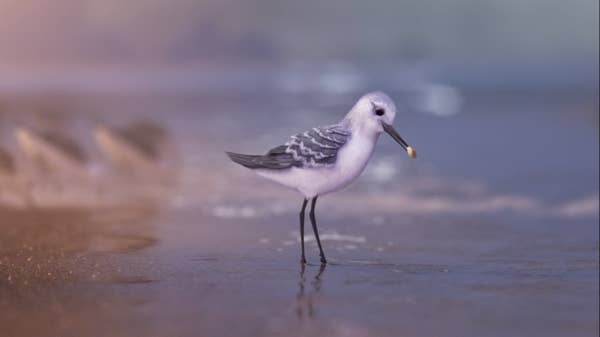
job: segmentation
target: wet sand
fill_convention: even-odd
[[[330,105],[321,103],[326,116],[313,112],[294,114],[300,104],[259,99],[217,100],[204,103],[212,108],[199,119],[194,98],[180,106],[176,115],[164,115],[175,104],[167,99],[150,113],[172,129],[184,158],[178,187],[160,202],[96,209],[88,207],[0,209],[0,325],[5,336],[479,336],[589,336],[598,335],[598,252],[597,127],[587,119],[589,109],[577,99],[555,102],[519,100],[492,111],[493,101],[472,97],[463,115],[444,120],[410,114],[398,127],[423,157],[421,162],[409,162],[392,143],[382,139],[369,171],[353,186],[340,193],[322,198],[317,207],[319,224],[330,265],[319,267],[316,245],[309,236],[307,267],[300,267],[297,220],[300,197],[229,163],[221,151],[234,149],[251,152],[273,145],[292,131],[312,125],[314,119],[326,122],[338,115],[345,99]],[[582,118],[564,119],[562,113],[580,107]],[[462,152],[438,146],[451,140]],[[576,149],[565,158],[555,156],[567,148]],[[282,117],[264,109],[292,111]],[[220,127],[229,129],[228,138],[218,137]],[[510,149],[520,145],[523,153],[504,151],[507,144]],[[120,101],[121,109],[129,109],[133,103]],[[240,123],[247,112],[254,117]],[[556,137],[565,140],[566,144],[555,144]]]
[[[167,215],[162,229],[128,227],[129,233],[118,234],[107,224],[89,222],[86,215],[73,211],[57,212],[32,231],[22,227],[13,245],[2,244],[0,295],[1,322],[8,336],[60,335],[113,336],[194,336],[198,334],[216,336],[299,336],[308,335],[359,336],[434,335],[461,336],[470,335],[587,336],[598,328],[598,276],[597,241],[582,237],[558,238],[547,232],[562,226],[560,222],[542,221],[536,225],[549,228],[517,231],[514,225],[494,220],[449,219],[441,217],[426,224],[418,217],[406,217],[379,225],[352,222],[340,215],[322,217],[323,234],[338,230],[347,235],[347,239],[323,240],[331,263],[325,269],[316,264],[317,252],[314,243],[309,244],[309,265],[304,269],[299,266],[297,242],[289,243],[293,224],[289,216],[278,216],[268,220],[220,220],[194,210],[177,215]],[[581,221],[575,224],[590,232],[598,230]],[[48,226],[49,233],[40,233],[39,226]],[[220,234],[224,227],[228,233],[244,233],[239,235]],[[529,225],[538,221],[530,218]]]

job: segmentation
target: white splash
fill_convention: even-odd
[[[332,232],[328,233],[324,233],[320,235],[320,241],[333,241],[342,242],[355,243],[359,244],[366,243],[367,239],[363,236],[356,236],[340,234],[337,232]],[[311,242],[316,241],[314,235],[305,235],[305,242]],[[299,242],[300,240],[299,233],[293,232]]]
[[[382,159],[377,159],[372,162],[367,168],[364,174],[370,180],[377,183],[383,183],[391,181],[396,175],[398,171],[397,164],[392,160],[388,158]]]
[[[593,195],[582,199],[578,200],[571,201],[559,206],[556,212],[559,215],[569,217],[581,217],[599,215],[599,205],[600,201],[598,195]]]
[[[461,94],[457,88],[448,85],[437,83],[428,83],[418,87],[420,94],[417,100],[417,106],[420,110],[438,116],[452,116],[459,113],[463,104],[463,99]]]

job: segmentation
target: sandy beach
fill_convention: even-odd
[[[323,197],[318,207],[324,249],[331,263],[320,268],[314,236],[308,235],[307,267],[300,267],[297,216],[302,198],[227,161],[223,151],[257,152],[283,141],[287,135],[313,125],[333,122],[343,114],[353,94],[337,96],[335,100],[308,95],[302,101],[274,100],[272,95],[110,98],[83,98],[78,106],[114,111],[117,120],[151,119],[168,129],[181,158],[168,189],[153,190],[152,179],[124,186],[114,176],[97,188],[61,186],[72,193],[58,205],[47,205],[42,197],[33,202],[0,206],[0,325],[5,336],[511,336],[592,336],[598,333],[598,151],[597,96],[575,95],[547,96],[491,95],[465,94],[463,112],[448,119],[408,111],[396,122],[400,132],[419,152],[419,161],[409,161],[389,139],[382,138],[369,168],[355,184],[338,194]],[[91,141],[93,113],[66,116],[72,131],[99,165],[107,164]],[[79,204],[78,194],[102,196]],[[91,200],[108,200],[125,188],[113,201],[94,206]],[[8,142],[6,148],[18,158],[19,149]],[[13,111],[4,113],[4,121],[13,119]],[[108,168],[94,179],[113,171]],[[390,89],[392,97],[402,96]]]

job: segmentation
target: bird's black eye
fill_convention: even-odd
[[[383,116],[385,112],[385,110],[384,109],[380,107],[376,107],[374,111],[376,115],[381,116]]]

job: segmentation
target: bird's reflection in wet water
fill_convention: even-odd
[[[296,299],[296,305],[295,312],[297,317],[300,321],[311,320],[315,318],[316,314],[314,303],[315,298],[318,296],[322,285],[322,277],[326,268],[326,264],[321,264],[317,273],[309,282],[310,288],[307,294],[306,289],[306,284],[307,278],[305,274],[306,265],[301,264],[299,275],[300,275],[299,282],[299,290]]]

